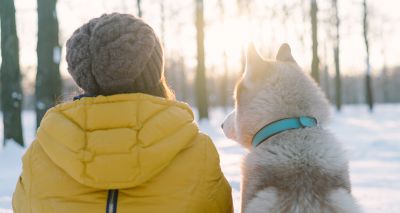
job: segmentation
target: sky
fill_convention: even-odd
[[[205,12],[206,60],[207,68],[222,74],[222,57],[224,50],[228,56],[228,66],[234,72],[239,70],[241,53],[247,42],[253,41],[265,58],[273,58],[281,43],[287,43],[291,45],[293,54],[299,65],[306,70],[310,70],[311,58],[311,29],[308,16],[309,5],[307,0],[292,1],[288,0],[278,0],[272,1],[252,0],[250,7],[250,17],[238,15],[237,0],[223,0],[225,10],[224,23],[220,22],[222,18],[217,0],[205,0],[204,6]],[[189,70],[193,70],[196,64],[196,33],[194,23],[194,0],[164,0],[166,17],[164,34],[161,35],[160,0],[142,0],[143,17],[156,31],[164,39],[166,58],[176,58],[183,57]],[[399,0],[368,0],[370,11],[370,20],[371,66],[374,74],[379,74],[384,62],[389,68],[400,64],[400,15],[398,11],[400,4]],[[116,12],[137,14],[136,0],[58,0],[57,10],[60,32],[60,43],[63,47],[63,53],[61,63],[61,73],[67,77],[65,58],[65,42],[74,30],[93,18],[97,17],[104,13]],[[361,0],[339,0],[339,12],[342,19],[341,32],[341,66],[344,74],[358,74],[363,72],[365,68],[365,49],[362,33],[362,13]],[[22,69],[30,67],[29,73],[25,73],[28,78],[35,75],[36,60],[37,24],[36,1],[30,0],[15,0],[17,15],[17,28],[20,44],[20,60]],[[327,23],[330,11],[330,0],[323,1],[319,0],[319,51],[320,61],[329,65],[331,73],[333,69],[332,45],[328,36],[333,27]],[[290,9],[285,14],[284,5],[289,5]]]

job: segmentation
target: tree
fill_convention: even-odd
[[[23,95],[21,85],[21,77],[19,63],[19,47],[16,27],[14,0],[1,0],[0,3],[1,38],[1,49],[2,63],[0,71],[1,73],[1,100],[3,115],[4,139],[4,146],[6,141],[10,139],[14,140],[18,145],[24,146],[21,119],[22,99]]]
[[[248,18],[247,19],[248,24],[250,24],[251,15],[250,11],[250,7],[253,0],[237,0],[238,16],[239,17],[243,16]],[[241,73],[243,73],[245,72],[246,64],[246,47],[242,47],[241,52]]]
[[[139,17],[142,17],[143,13],[142,15],[141,2],[141,0],[137,0],[137,4],[138,14]]]
[[[388,76],[388,71],[386,59],[385,48],[385,44],[384,46],[385,41],[386,40],[382,39],[382,43],[381,54],[383,58],[383,64],[381,72],[381,80],[382,98],[384,103],[386,103],[390,101],[390,91],[389,86],[390,84]],[[381,35],[382,38],[384,36],[382,32]]]
[[[384,103],[386,103],[390,102],[389,93],[390,95],[389,87],[388,71],[386,63],[384,58],[383,68],[382,66],[381,74],[381,78],[382,96],[383,96],[382,99]]]
[[[340,20],[338,12],[338,0],[332,0],[332,4],[334,16],[335,33],[334,46],[334,52],[335,72],[335,102],[337,110],[339,111],[341,110],[342,102],[342,92],[341,85],[340,64],[340,48]]]
[[[160,16],[161,20],[160,25],[161,39],[165,49],[165,4],[164,0],[160,0]]]
[[[197,46],[197,59],[196,82],[196,101],[199,115],[199,119],[208,118],[208,98],[206,86],[205,60],[204,39],[204,13],[203,9],[204,4],[203,0],[195,0],[196,9],[195,10],[196,16],[195,25],[196,23]]]
[[[369,28],[368,17],[368,12],[367,1],[363,0],[362,4],[363,8],[363,33],[364,41],[366,49],[366,76],[365,80],[366,86],[365,84],[366,94],[366,100],[370,111],[374,110],[373,109],[373,101],[372,84],[371,73],[370,56],[369,41],[368,32]]]
[[[380,53],[383,60],[380,76],[380,87],[378,87],[382,92],[382,101],[385,103],[390,102],[390,92],[391,94],[390,87],[391,81],[393,81],[392,77],[387,66],[387,57],[386,52],[387,48],[388,40],[386,36],[391,34],[390,32],[394,31],[393,26],[394,26],[390,19],[389,19],[382,15],[380,15],[381,19],[379,22],[379,27],[377,31],[379,32],[377,35],[381,43]],[[376,94],[374,97],[376,98]]]
[[[319,82],[319,67],[318,48],[318,39],[317,34],[318,36],[317,26],[318,22],[317,15],[318,9],[316,0],[311,0],[311,5],[310,14],[311,18],[312,34],[312,57],[311,74],[314,79],[318,84]]]
[[[37,0],[38,24],[38,32],[37,55],[38,61],[35,92],[36,100],[35,110],[36,109],[37,126],[39,126],[41,120],[47,110],[54,106],[61,93],[61,79],[59,69],[61,50],[58,39],[58,23],[56,9],[56,0]]]
[[[227,109],[227,105],[228,99],[227,101],[228,93],[227,95],[228,87],[228,77],[229,73],[228,64],[228,60],[227,53],[225,48],[224,46],[223,55],[223,60],[224,72],[224,76],[222,81],[220,90],[221,92],[220,96],[221,100],[221,103],[225,110]],[[220,12],[220,20],[223,25],[225,21],[225,9],[224,5],[223,0],[218,0],[218,4]]]
[[[185,64],[184,57],[181,56],[179,60],[179,64],[180,82],[180,86],[181,96],[181,100],[187,102],[188,100],[188,88],[187,84],[185,68]]]
[[[331,81],[329,73],[329,69],[327,57],[327,50],[326,43],[324,43],[323,46],[323,62],[324,60],[323,67],[321,75],[322,73],[321,81],[322,81],[320,85],[322,87],[325,92],[326,96],[329,101],[333,101],[331,99],[330,80]]]

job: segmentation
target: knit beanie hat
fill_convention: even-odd
[[[131,15],[125,14],[113,13],[102,15],[101,17],[93,19],[76,30],[66,44],[67,50],[67,54],[66,58],[69,72],[78,86],[82,88],[86,94],[95,95],[109,95],[121,93],[131,93],[148,91],[160,84],[163,74],[163,68],[164,64],[162,47],[159,40],[152,28],[142,20]]]

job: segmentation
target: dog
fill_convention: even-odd
[[[322,91],[311,77],[302,71],[294,59],[288,44],[282,44],[277,54],[275,62],[264,60],[257,51],[254,44],[250,44],[246,56],[246,70],[237,84],[235,90],[235,109],[227,117],[222,125],[224,134],[229,138],[236,141],[249,150],[242,163],[242,212],[249,213],[353,213],[362,211],[351,194],[348,163],[344,150],[331,133],[324,127],[328,121],[330,116],[329,104]]]

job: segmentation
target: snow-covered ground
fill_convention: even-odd
[[[370,114],[364,106],[348,106],[344,108],[343,112],[335,114],[329,127],[343,143],[347,150],[350,158],[350,168],[353,192],[366,213],[374,213],[378,212],[393,213],[400,212],[400,105],[378,105],[374,113]],[[211,111],[211,120],[200,122],[201,129],[212,137],[220,154],[222,168],[233,189],[233,195],[236,213],[240,206],[240,163],[242,156],[247,152],[235,143],[225,138],[220,129],[220,125],[226,114],[222,109],[215,109]],[[24,150],[10,142],[5,148],[0,148],[0,213],[11,212],[11,198],[14,187],[21,169],[20,159]],[[32,141],[34,134],[35,118],[33,112],[24,112],[23,116],[24,128],[24,135],[27,141]],[[3,128],[0,123],[0,131]]]

